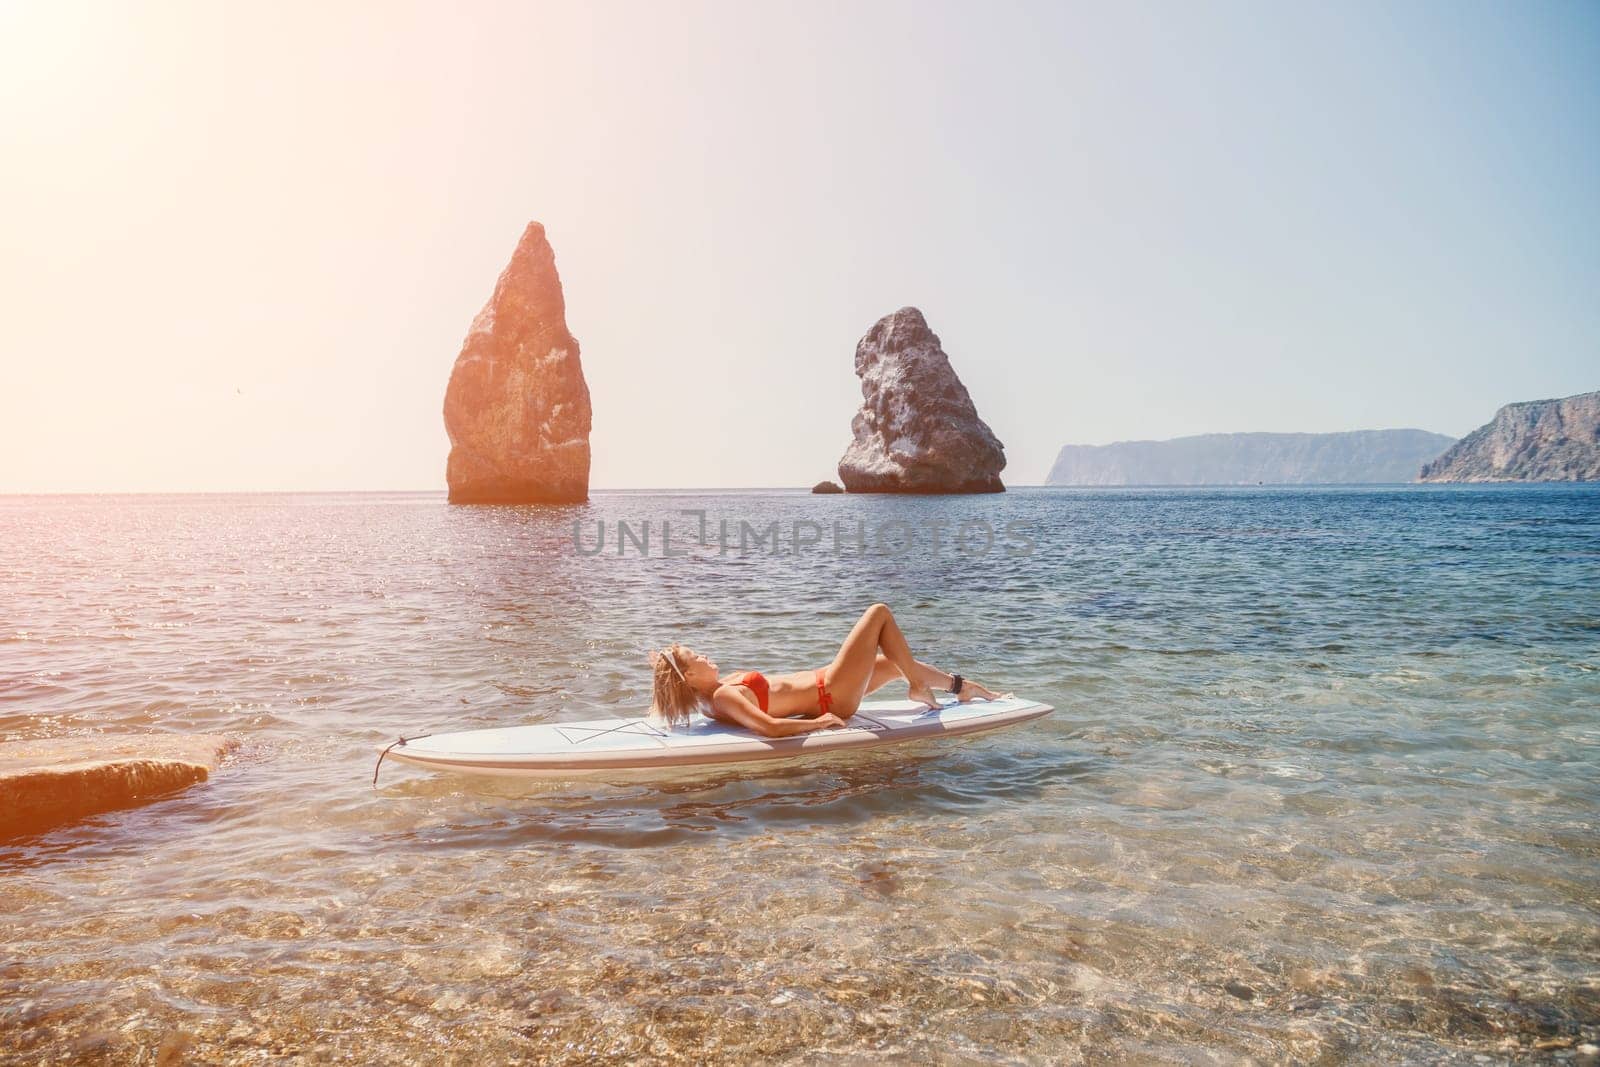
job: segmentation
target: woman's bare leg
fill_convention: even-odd
[[[870,606],[851,630],[825,675],[827,683],[838,703],[835,713],[843,717],[854,712],[865,695],[877,667],[879,649],[908,683],[908,697],[931,708],[939,706],[930,688],[930,681],[925,678],[889,608],[885,604],[877,603]]]
[[[897,666],[886,656],[879,652],[872,676],[867,687],[867,693],[873,692],[889,682],[904,677]],[[953,680],[952,675],[920,661],[914,661],[915,674],[926,684],[932,688],[947,689]]]
[[[866,687],[866,693],[870,694],[889,682],[902,677],[898,668],[885,656],[880,651],[877,655],[871,676]]]
[[[867,694],[873,692],[889,682],[904,677],[892,661],[880,653],[867,687]],[[953,681],[953,675],[929,664],[918,661],[913,665],[921,679],[932,688],[948,690]],[[974,698],[997,699],[998,695],[973,679],[963,679],[962,694],[957,695],[959,700],[968,700]]]

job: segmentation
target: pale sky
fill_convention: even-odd
[[[1460,436],[1508,402],[1600,389],[1600,2],[1220,3],[324,3],[0,3],[0,492],[381,489],[442,489],[448,444],[440,408],[454,356],[528,219],[547,225],[594,404],[592,487],[803,486],[834,475],[860,398],[853,346],[877,318],[909,303],[922,309],[1008,455],[1007,484],[1041,483],[1059,446],[1215,432],[1421,428]]]

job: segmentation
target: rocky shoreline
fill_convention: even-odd
[[[1600,481],[1600,391],[1555,399],[1514,403],[1503,406],[1489,423],[1472,432],[1431,463],[1421,467],[1420,482]]]

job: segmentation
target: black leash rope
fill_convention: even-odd
[[[394,747],[402,746],[411,740],[415,740],[430,736],[431,734],[413,735],[409,738],[402,736],[382,750],[375,765],[372,786],[376,787],[380,768],[383,760]]]

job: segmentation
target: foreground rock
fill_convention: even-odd
[[[856,346],[855,366],[865,402],[852,421],[853,441],[839,463],[838,474],[848,492],[917,493],[969,493],[1005,491],[998,473],[1005,467],[1004,447],[978,415],[969,393],[955,373],[939,341],[917,308],[906,307],[878,321]]]
[[[1491,422],[1469,434],[1441,456],[1421,468],[1420,481],[1431,482],[1556,481],[1600,481],[1600,390],[1561,399],[1513,403],[1500,408]]]
[[[834,494],[843,493],[844,489],[837,484],[829,480],[823,480],[812,487],[811,492],[814,494]]]
[[[86,737],[0,743],[0,838],[39,832],[95,814],[132,806],[205,780],[236,742],[212,735],[101,735]]]
[[[454,503],[565,503],[586,501],[589,482],[591,413],[590,396],[580,365],[579,346],[566,327],[563,296],[552,249],[539,222],[530,222],[489,300],[472,324],[449,380],[444,403],[445,425],[452,445],[447,464],[448,499]]]
[[[1198,435],[1162,441],[1126,441],[1103,446],[1067,445],[1060,450],[1046,480],[1046,485],[1074,486],[1412,483],[1418,467],[1455,443],[1451,437],[1412,428],[1334,433],[1247,433]]]

